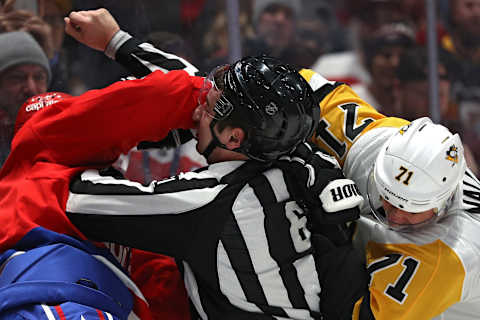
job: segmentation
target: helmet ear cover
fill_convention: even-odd
[[[223,78],[223,93],[214,109],[216,116],[219,116],[219,129],[221,130],[227,126],[240,127],[246,133],[246,138],[236,151],[243,153],[253,159],[264,161],[272,161],[282,155],[290,152],[300,143],[307,140],[312,136],[320,118],[320,108],[315,102],[313,92],[309,84],[295,69],[272,58],[263,56],[255,58],[248,57],[241,60],[229,67]]]

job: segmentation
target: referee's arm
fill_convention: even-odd
[[[100,172],[96,170],[87,170],[72,181],[66,208],[67,216],[76,227],[88,238],[95,241],[108,241],[140,249],[164,254],[181,259],[185,258],[198,234],[198,227],[203,219],[208,218],[208,214],[212,207],[212,203],[218,194],[226,186],[215,179],[205,174],[192,172],[158,182],[153,182],[147,186]]]

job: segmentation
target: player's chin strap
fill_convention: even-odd
[[[210,127],[211,135],[212,135],[212,139],[204,151],[200,152],[207,160],[215,148],[218,147],[229,150],[226,145],[220,142],[214,131],[214,127],[216,124],[218,120],[216,119],[212,119],[212,120],[209,127]]]

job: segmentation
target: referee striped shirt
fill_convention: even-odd
[[[264,164],[253,161],[229,161],[211,165],[195,172],[190,172],[145,186],[124,179],[114,170],[88,170],[72,181],[67,206],[67,214],[74,224],[88,237],[94,240],[115,242],[124,245],[168,255],[176,258],[183,271],[185,283],[190,299],[201,319],[320,319],[319,306],[320,286],[305,214],[291,197],[292,187],[285,182],[283,172],[277,168],[266,168]]]

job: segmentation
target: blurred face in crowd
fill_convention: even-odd
[[[399,98],[401,99],[402,113],[407,120],[411,120],[430,115],[429,98],[429,87],[428,80],[414,80],[401,83],[399,87]],[[439,84],[439,109],[441,115],[445,115],[448,110],[450,98],[450,92],[451,84],[446,75],[446,70],[443,65],[439,65],[439,73],[440,77]]]
[[[462,32],[472,36],[480,37],[480,0],[453,0],[452,3],[452,9],[451,13],[454,24],[458,26]]]
[[[371,23],[375,23],[380,26],[389,23],[401,21],[405,17],[405,13],[402,10],[402,6],[401,1],[390,1],[378,2],[372,1],[369,10],[367,10],[371,12],[371,18],[375,21],[370,21]]]
[[[280,49],[286,48],[294,37],[295,29],[294,13],[291,8],[280,5],[275,5],[275,4],[267,7],[260,16],[257,27],[257,33],[259,37],[263,38],[270,47]]]
[[[42,19],[50,25],[55,51],[59,51],[62,45],[64,37],[64,24],[63,15],[60,8],[56,4],[55,0],[44,0],[45,11],[42,17]]]
[[[380,49],[374,56],[371,63],[371,70],[372,82],[377,86],[387,88],[391,88],[394,86],[396,79],[396,69],[399,64],[400,57],[405,50],[404,46],[393,45],[395,46],[386,46]]]
[[[359,10],[354,13],[354,16],[359,17],[359,35],[362,39],[370,37],[372,33],[379,29],[382,25],[389,24],[401,21],[406,21],[407,19],[406,15],[403,9],[402,1],[398,0],[382,1],[368,1],[351,0],[350,2]],[[354,3],[363,3],[359,5]]]
[[[0,76],[0,106],[5,109],[5,110],[13,120],[16,118],[16,114],[18,109],[26,100],[32,96],[47,92],[48,74],[44,68],[38,65],[32,64],[20,64],[7,69]]]

